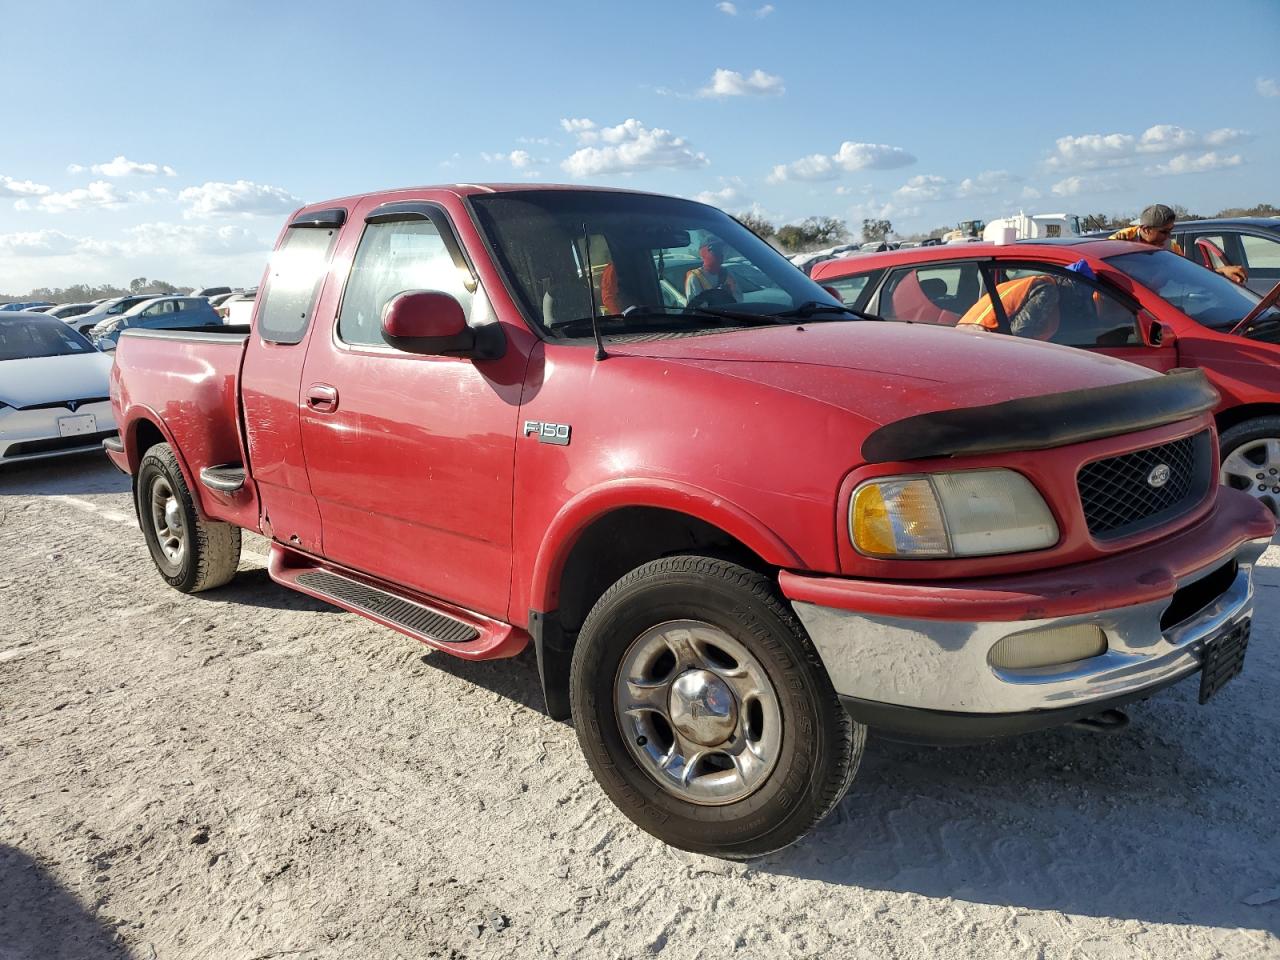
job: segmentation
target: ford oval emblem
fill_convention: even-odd
[[[1148,475],[1147,480],[1150,487],[1157,488],[1163,487],[1168,482],[1171,472],[1170,467],[1166,464],[1161,463],[1154,467]]]

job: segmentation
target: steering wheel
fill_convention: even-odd
[[[701,291],[686,302],[685,310],[692,310],[702,308],[725,306],[735,302],[733,296],[725,289],[717,287]]]

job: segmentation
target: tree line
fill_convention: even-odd
[[[77,284],[66,287],[37,287],[24,294],[0,294],[0,301],[47,301],[57,304],[82,303],[100,299],[134,295],[172,296],[189,294],[196,288],[188,286],[178,286],[163,280],[152,280],[139,276],[130,281],[127,287],[121,287],[110,284]]]
[[[769,220],[753,212],[738,214],[737,218],[761,237],[772,242],[788,253],[797,253],[833,246],[849,240],[852,234],[847,224],[838,218],[812,216],[798,222],[776,226]],[[1258,217],[1280,217],[1280,210],[1271,204],[1263,203],[1250,207],[1231,207],[1210,215],[1195,213],[1181,205],[1171,205],[1179,220],[1194,220],[1251,216]],[[1137,212],[1127,213],[1095,213],[1081,216],[1082,224],[1086,230],[1118,229],[1129,225],[1138,216]],[[891,220],[868,217],[862,221],[860,234],[862,242],[885,241],[894,231]],[[947,224],[922,232],[895,236],[900,240],[919,240],[937,238],[956,228],[956,224]]]

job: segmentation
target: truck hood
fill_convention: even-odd
[[[608,353],[680,362],[766,385],[841,408],[877,425],[921,414],[1130,382],[1160,375],[1139,366],[1081,350],[974,330],[892,322],[860,321],[752,329],[721,334],[638,343],[607,343]]]
[[[13,407],[26,407],[65,401],[108,397],[108,379],[112,364],[112,358],[96,351],[78,354],[0,361],[0,402]]]

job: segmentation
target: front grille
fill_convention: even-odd
[[[74,436],[17,442],[10,445],[5,449],[3,454],[6,458],[76,449],[82,447],[101,447],[102,440],[117,436],[117,431],[110,430]]]
[[[1209,491],[1212,473],[1210,433],[1204,432],[1157,446],[1086,464],[1077,475],[1077,484],[1089,531],[1097,540],[1111,540],[1142,532],[1174,519],[1200,503]],[[1168,467],[1168,479],[1157,487],[1149,481],[1159,466]]]
[[[75,411],[88,404],[104,402],[108,401],[110,397],[92,397],[75,400],[63,400],[25,406],[16,409],[27,411],[43,409],[52,409],[64,407]]]

